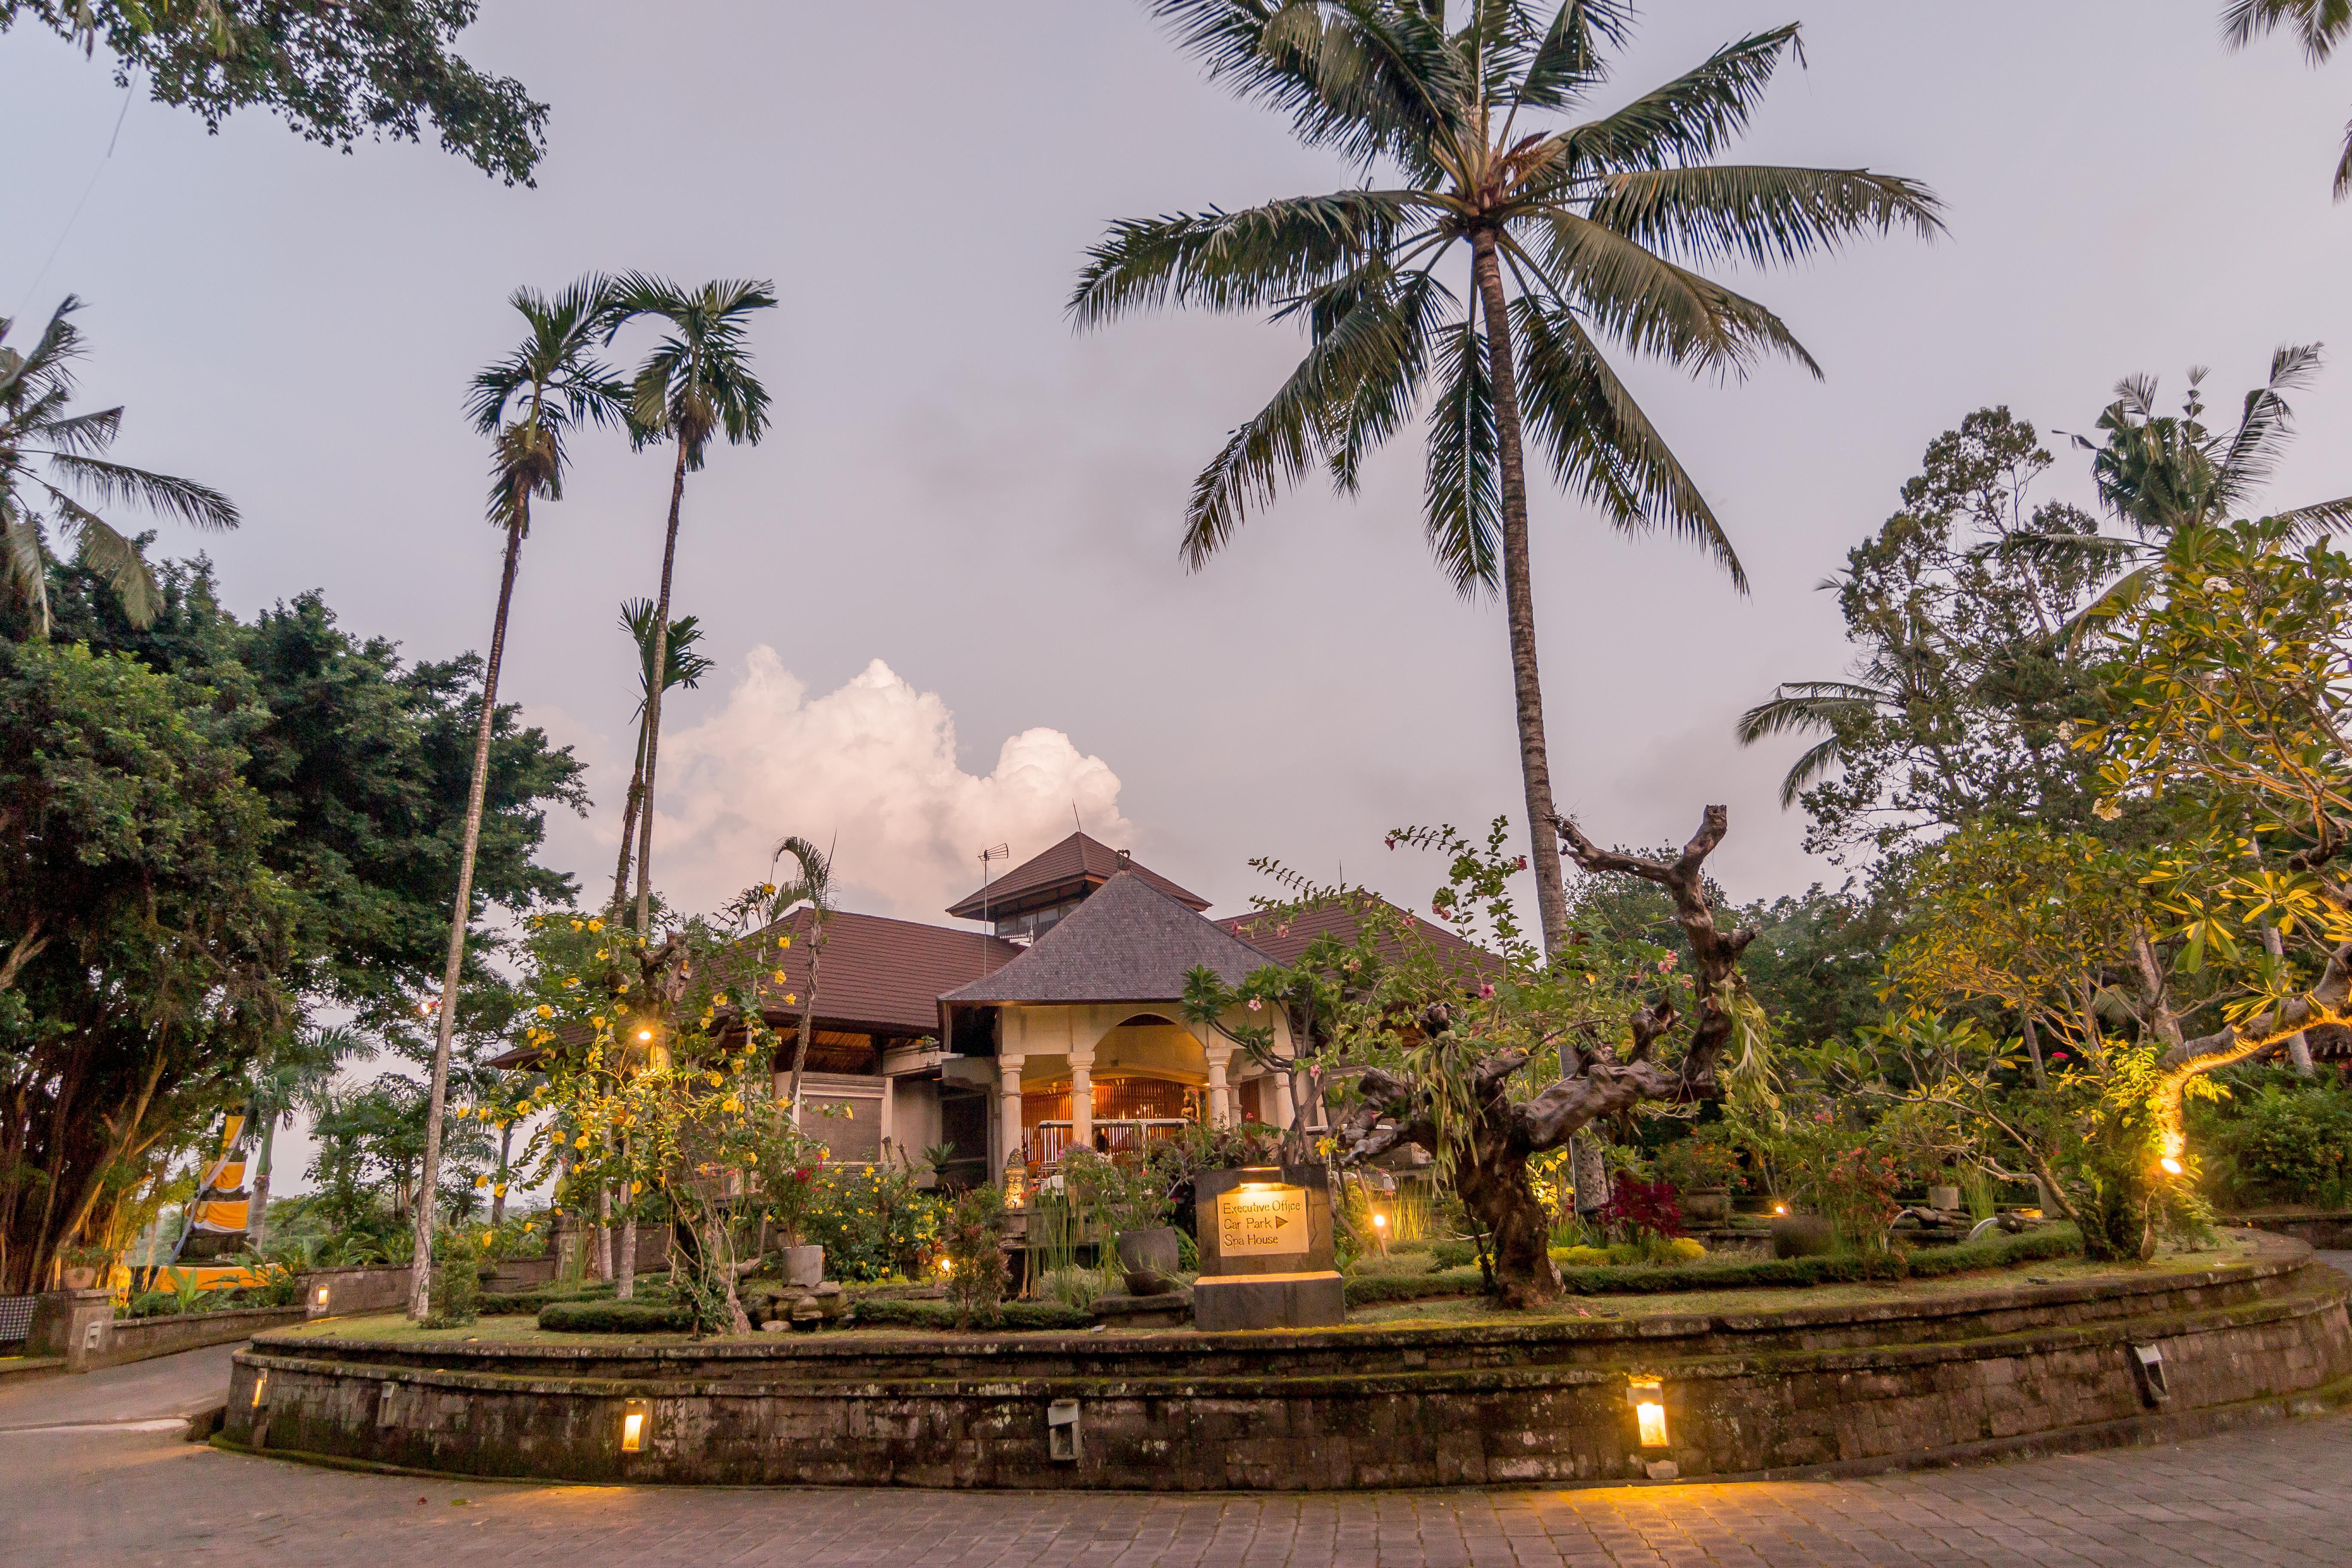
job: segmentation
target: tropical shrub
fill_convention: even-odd
[[[2330,1079],[2300,1080],[2264,1073],[2241,1081],[2229,1100],[2200,1109],[2193,1127],[2196,1145],[2203,1150],[2208,1190],[2233,1207],[2289,1203],[2335,1208],[2352,1206],[2352,1090]]]
[[[955,1326],[966,1329],[976,1314],[987,1324],[998,1320],[1009,1273],[1002,1248],[1005,1212],[1002,1191],[992,1184],[982,1183],[959,1195],[948,1208],[945,1233],[948,1299],[955,1310]]]
[[[801,1234],[805,1243],[824,1247],[828,1275],[845,1283],[872,1283],[896,1277],[913,1278],[922,1274],[924,1258],[939,1246],[946,1206],[941,1199],[917,1187],[911,1172],[883,1167],[824,1165],[809,1185],[801,1218]]]

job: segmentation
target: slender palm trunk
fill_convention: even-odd
[[[265,1121],[257,1157],[256,1172],[251,1189],[247,1248],[258,1256],[267,1242],[267,1213],[269,1193],[274,1135],[278,1116],[273,1111]]]
[[[414,1217],[415,1251],[411,1269],[409,1316],[422,1321],[430,1310],[431,1257],[436,1187],[455,1015],[470,917],[471,887],[481,829],[499,680],[521,541],[529,524],[527,496],[509,524],[492,638],[486,666],[444,984],[439,999],[436,1040],[430,1082],[425,1148]]]
[[[787,1100],[794,1126],[800,1124],[802,1079],[813,1029],[813,1021],[824,942],[824,918],[822,910],[812,910],[810,972],[790,1075]]]
[[[656,616],[651,668],[655,675],[646,694],[646,741],[643,772],[644,792],[640,816],[635,925],[642,941],[649,938],[650,868],[663,674],[666,669],[672,578],[688,456],[683,437],[678,442]]]
[[[644,772],[646,740],[646,717],[641,705],[640,732],[632,778],[627,794],[611,906],[615,921],[628,896],[628,872],[631,866],[635,835],[644,794]]]
[[[1558,837],[1551,826],[1554,807],[1543,719],[1530,573],[1528,498],[1521,422],[1508,314],[1495,234],[1484,230],[1473,235],[1473,274],[1485,318],[1500,465],[1504,592],[1533,868],[1547,958],[1556,955],[1566,944],[1569,924]]]
[[[597,1222],[594,1233],[594,1265],[597,1277],[609,1282],[614,1277],[611,1221],[612,1210],[612,1194],[609,1184],[600,1185],[597,1194]]]
[[[498,1174],[494,1184],[491,1225],[494,1229],[502,1226],[506,1208],[506,1187],[508,1183],[512,1128],[510,1122],[501,1125]]]

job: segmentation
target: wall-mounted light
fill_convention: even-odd
[[[631,1400],[625,1405],[622,1426],[621,1450],[626,1455],[644,1451],[650,1426],[650,1412],[647,1401]]]
[[[1776,1215],[1785,1216],[1790,1211],[1785,1204],[1775,1203],[1771,1212]]]
[[[1636,1412],[1640,1445],[1645,1448],[1667,1447],[1669,1440],[1661,1381],[1655,1378],[1629,1378],[1628,1399]]]
[[[2168,1174],[2178,1176],[2183,1174],[2183,1166],[2180,1161],[2170,1153],[2160,1157],[2159,1165]]]
[[[251,1407],[257,1410],[262,1405],[268,1376],[268,1370],[257,1371],[252,1392]]]
[[[316,1308],[323,1310],[330,1304],[330,1287],[322,1285],[316,1288],[313,1294],[313,1303]]]

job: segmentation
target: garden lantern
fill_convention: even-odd
[[[648,1402],[641,1400],[630,1400],[624,1405],[620,1450],[626,1455],[644,1451],[650,1424],[650,1413]]]
[[[1640,1445],[1645,1448],[1664,1447],[1669,1441],[1662,1386],[1659,1378],[1630,1378],[1628,1387],[1628,1401],[1633,1405],[1637,1418]]]

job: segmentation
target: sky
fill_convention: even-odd
[[[0,132],[18,149],[0,226],[0,311],[42,319],[68,290],[86,300],[88,400],[128,406],[119,457],[226,489],[246,518],[229,536],[161,527],[160,553],[209,552],[240,613],[317,588],[354,634],[394,637],[413,658],[487,646],[501,542],[482,518],[488,451],[460,415],[467,378],[520,337],[508,295],[599,269],[773,280],[782,300],[751,332],[776,417],[758,447],[718,450],[687,486],[674,608],[700,616],[717,670],[667,708],[656,872],[678,902],[711,906],[756,879],[786,832],[835,844],[849,907],[926,920],[977,882],[980,850],[1003,841],[1018,861],[1080,825],[1231,910],[1265,889],[1253,856],[1423,904],[1443,868],[1381,845],[1392,826],[1521,813],[1504,625],[1496,605],[1456,596],[1421,539],[1419,444],[1401,438],[1348,500],[1311,485],[1255,517],[1206,570],[1188,575],[1176,551],[1189,481],[1296,362],[1289,326],[1179,313],[1074,333],[1065,306],[1085,251],[1115,219],[1342,188],[1354,174],[1205,80],[1137,0],[1008,0],[990,5],[488,0],[462,50],[553,105],[537,188],[507,188],[431,144],[319,149],[257,112],[206,132],[29,25],[0,37]],[[1805,64],[1784,67],[1734,159],[1877,169],[1923,180],[1947,205],[1946,237],[1875,240],[1800,268],[1725,278],[1778,310],[1825,373],[1770,363],[1731,385],[1619,362],[1714,506],[1752,579],[1745,596],[1686,544],[1615,536],[1577,502],[1545,490],[1534,503],[1535,595],[1559,803],[1603,842],[1678,843],[1711,801],[1731,809],[1718,875],[1743,900],[1840,882],[1851,869],[1808,858],[1775,786],[1801,742],[1741,750],[1732,723],[1779,680],[1836,676],[1852,657],[1823,580],[1885,518],[1928,441],[1977,406],[2003,403],[2043,430],[2089,430],[2119,375],[2156,372],[2170,402],[2194,363],[2225,411],[2285,342],[2352,346],[2351,210],[2327,195],[2352,85],[2352,60],[2312,69],[2284,37],[2231,55],[2219,42],[2219,0],[1984,0],[1968,6],[1686,2],[1646,13],[1603,103],[1632,97],[1750,29],[1801,21]],[[502,693],[588,763],[593,812],[551,822],[549,858],[588,883],[610,875],[631,749],[635,676],[616,606],[656,587],[669,462],[592,437],[526,544]],[[2303,429],[2273,492],[2284,502],[2352,493],[2352,364],[2336,363],[2295,404]],[[2082,459],[2060,451],[2043,494],[2091,504]]]

